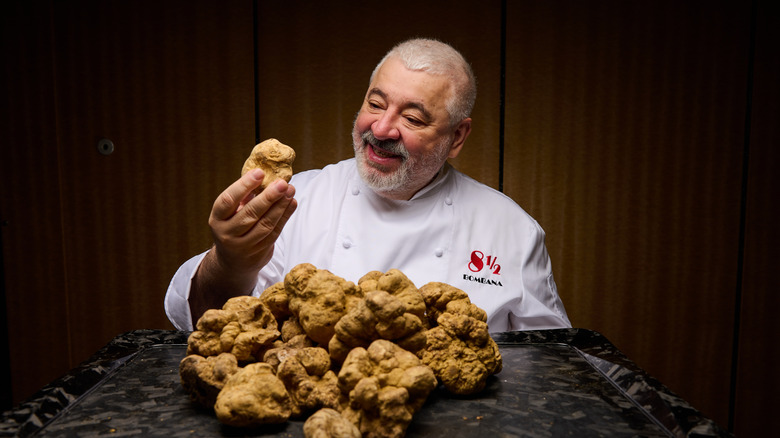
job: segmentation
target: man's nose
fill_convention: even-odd
[[[400,133],[396,126],[397,121],[397,117],[385,112],[371,125],[371,129],[375,137],[380,140],[393,139],[397,139],[400,137]]]

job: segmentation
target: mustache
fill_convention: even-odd
[[[369,144],[376,148],[381,149],[386,152],[403,157],[405,159],[409,157],[409,154],[402,141],[389,139],[385,140],[380,140],[375,137],[372,131],[368,129],[361,134],[361,139],[364,144]]]

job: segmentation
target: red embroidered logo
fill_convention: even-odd
[[[501,266],[497,262],[497,256],[487,255],[480,251],[476,250],[471,252],[470,259],[471,260],[468,264],[468,269],[472,272],[478,273],[484,269],[493,274],[500,275]]]

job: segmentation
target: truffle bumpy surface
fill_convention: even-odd
[[[257,192],[261,191],[268,187],[271,183],[277,179],[283,179],[289,183],[293,173],[292,165],[296,157],[294,149],[286,145],[275,139],[271,138],[260,143],[255,146],[246,160],[242,168],[241,174],[242,176],[254,168],[260,168],[264,173],[264,178]]]
[[[304,262],[289,271],[284,280],[266,289],[259,297],[243,296],[229,299],[221,309],[210,309],[200,318],[188,340],[187,356],[180,362],[180,375],[183,387],[195,403],[211,408],[220,422],[237,427],[257,428],[264,424],[285,422],[292,418],[305,418],[304,433],[307,437],[402,437],[416,412],[420,410],[430,394],[440,384],[453,394],[475,394],[482,390],[490,376],[501,371],[502,361],[498,347],[488,333],[486,313],[470,301],[466,292],[445,283],[429,283],[418,289],[400,270],[368,272],[355,284]]]

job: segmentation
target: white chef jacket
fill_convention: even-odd
[[[360,179],[354,158],[319,169],[295,174],[290,183],[295,186],[298,207],[277,240],[272,260],[260,271],[253,295],[258,296],[267,287],[282,280],[288,271],[299,263],[310,263],[355,283],[371,270],[386,272],[391,269],[400,269],[418,288],[429,282],[444,282],[467,292],[472,302],[487,312],[490,332],[571,327],[553,278],[550,261],[544,242],[544,233],[539,224],[509,197],[469,177],[446,164],[435,180],[407,201],[388,200],[375,193]],[[184,263],[173,277],[165,297],[165,309],[170,321],[180,330],[193,330],[188,300],[191,280],[205,254],[203,253]]]

